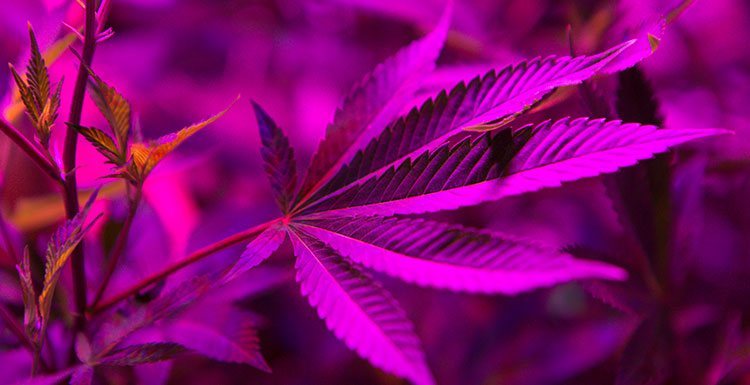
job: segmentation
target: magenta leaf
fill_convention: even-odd
[[[97,364],[103,365],[132,366],[169,360],[175,358],[189,351],[180,344],[160,342],[158,343],[149,343],[132,345],[112,352],[105,356],[97,360]]]
[[[113,349],[127,337],[136,331],[150,325],[159,320],[174,315],[198,299],[212,287],[212,280],[204,276],[199,276],[175,287],[149,303],[137,309],[127,317],[123,319],[114,318],[102,326],[93,340],[92,349],[94,355],[99,356],[105,355]]]
[[[623,124],[619,121],[590,120],[583,118],[572,120],[566,118],[553,123],[545,122],[532,129],[529,125],[521,129],[511,138],[508,129],[493,137],[487,133],[472,142],[467,139],[452,147],[447,144],[432,152],[426,152],[414,160],[407,159],[396,168],[390,167],[382,175],[368,179],[307,209],[304,214],[317,213],[341,215],[386,215],[430,212],[461,207],[559,185],[565,182],[612,172],[664,151],[671,146],[702,137],[726,133],[726,130],[708,129],[664,129],[636,124]],[[352,175],[360,172],[357,168],[341,171]]]
[[[71,377],[69,385],[90,385],[93,379],[94,371],[93,367],[89,366],[83,366],[76,370]]]
[[[602,73],[613,73],[624,70],[633,66],[644,59],[649,56],[657,49],[664,34],[666,26],[666,20],[662,17],[658,17],[642,22],[636,27],[625,32],[625,37],[634,39],[634,43],[602,68]]]
[[[423,151],[433,149],[462,130],[493,124],[523,111],[556,87],[580,83],[594,75],[598,69],[618,54],[632,42],[626,42],[602,53],[592,56],[538,58],[513,66],[509,66],[497,73],[493,70],[482,77],[477,77],[466,86],[462,81],[449,94],[443,91],[434,100],[428,100],[418,109],[414,109],[393,123],[363,150],[359,151],[348,165],[341,168],[333,178],[324,186],[313,193],[312,198],[304,202],[303,207],[324,198],[357,182],[378,174],[410,157],[415,157]],[[355,168],[359,171],[353,174],[346,171]]]
[[[290,233],[296,256],[297,281],[301,283],[302,294],[308,297],[310,304],[317,309],[318,315],[325,320],[327,327],[351,349],[364,358],[368,359],[372,365],[409,380],[418,385],[434,384],[434,380],[425,362],[424,355],[419,340],[415,334],[412,325],[396,301],[381,285],[324,244],[308,236],[298,229],[293,229]]]
[[[662,384],[669,374],[670,368],[670,348],[671,344],[669,327],[665,315],[656,313],[645,318],[634,332],[624,349],[622,358],[618,365],[615,385]]]
[[[370,133],[377,135],[388,123],[394,119],[403,107],[412,97],[423,80],[434,70],[436,61],[442,49],[448,33],[453,3],[449,2],[434,30],[421,39],[415,41],[384,61],[362,79],[353,89],[344,101],[342,107],[336,111],[333,122],[327,127],[325,138],[321,141],[302,184],[300,198],[308,193],[317,185],[326,181],[342,164],[350,159],[352,154],[371,138]]]
[[[300,221],[305,231],[330,245],[356,262],[412,283],[457,291],[510,294],[581,278],[600,278],[620,280],[627,276],[624,270],[601,262],[576,259],[568,254],[543,245],[501,234],[416,219],[404,219],[373,217],[368,218],[341,217],[334,219]]]
[[[211,316],[203,320],[199,320],[183,317],[167,324],[163,329],[169,341],[177,343],[204,356],[220,361],[247,364],[267,372],[271,371],[261,354],[258,335],[251,316],[230,306],[224,306],[230,310],[224,312],[218,311],[218,315],[215,307],[211,307]]]
[[[287,213],[290,207],[292,196],[294,192],[297,177],[296,166],[293,151],[288,139],[283,132],[260,106],[254,102],[252,102],[257,120],[262,144],[261,150],[261,154],[264,161],[264,167],[266,171],[276,200],[283,213]]]
[[[249,270],[258,265],[276,251],[283,242],[287,233],[282,229],[280,224],[275,224],[270,226],[248,244],[246,249],[235,264],[221,277],[221,283],[227,283],[235,279]]]

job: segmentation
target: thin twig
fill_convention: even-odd
[[[96,306],[89,309],[88,314],[93,315],[98,313],[127,298],[148,286],[161,281],[173,273],[191,264],[219,251],[249,239],[259,234],[273,224],[281,220],[280,218],[262,224],[223,239],[194,252],[184,259],[162,269],[128,288],[113,296],[102,301]]]
[[[96,307],[101,299],[103,294],[106,289],[114,270],[121,255],[125,248],[131,226],[141,198],[142,192],[142,186],[136,186],[135,198],[129,199],[128,213],[122,228],[118,235],[110,258],[108,264],[104,279],[96,294],[92,307]]]
[[[34,346],[33,344],[26,335],[21,325],[17,321],[6,307],[0,302],[0,315],[7,325],[10,331],[15,334],[19,341],[31,351],[34,352]]]
[[[59,171],[33,144],[14,127],[4,119],[0,118],[0,130],[37,164],[42,170],[58,183],[63,183]]]

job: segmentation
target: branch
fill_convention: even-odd
[[[223,239],[194,252],[184,259],[162,269],[128,288],[113,296],[102,301],[97,305],[88,310],[87,314],[92,315],[96,314],[127,298],[148,286],[161,281],[173,273],[212,254],[256,236],[273,224],[281,220],[280,218],[262,224]]]
[[[58,183],[63,183],[59,171],[33,144],[14,127],[4,119],[0,118],[0,130],[24,152],[47,174]]]
[[[92,307],[96,307],[100,300],[108,284],[119,259],[125,248],[132,222],[136,213],[138,205],[140,201],[142,193],[142,185],[136,186],[136,193],[134,199],[130,200],[129,203],[128,213],[122,228],[117,237],[107,268],[104,279],[96,294]]]
[[[82,57],[85,64],[80,66],[78,70],[68,121],[74,126],[80,125],[83,104],[88,76],[87,66],[91,65],[95,51],[97,30],[104,24],[104,20],[99,20],[97,27],[96,12],[96,0],[86,0],[85,14],[84,45]],[[75,169],[77,139],[77,131],[68,125],[66,133],[63,157],[64,170],[66,174],[64,187],[65,207],[67,218],[71,219],[79,212],[79,207]],[[86,306],[86,279],[84,265],[83,241],[74,250],[71,256],[71,265],[73,274],[75,306],[75,315],[74,334],[83,328],[85,321],[84,313]],[[106,19],[106,14],[101,16]]]

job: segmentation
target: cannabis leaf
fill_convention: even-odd
[[[314,239],[297,230],[291,237],[297,259],[295,266],[303,295],[307,296],[311,305],[317,308],[319,316],[326,320],[327,327],[350,348],[379,368],[409,379],[416,384],[430,384],[435,383],[425,362],[420,342],[404,312],[392,297],[379,283],[321,242]]]
[[[53,91],[45,61],[40,52],[31,24],[29,24],[29,34],[31,50],[31,55],[26,68],[25,80],[20,76],[12,64],[8,64],[19,92],[21,100],[26,108],[27,114],[36,130],[38,141],[44,148],[48,150],[51,128],[57,117],[60,104],[60,97],[62,86],[62,81],[59,82]]]
[[[334,171],[368,140],[383,129],[399,112],[410,99],[426,76],[435,68],[435,63],[447,37],[453,5],[451,0],[446,7],[435,29],[425,37],[413,42],[379,65],[358,84],[354,87],[343,103],[342,107],[336,111],[333,122],[326,128],[326,136],[321,142],[303,181],[299,196],[301,197],[318,185],[331,177],[330,172]]]
[[[172,359],[188,351],[181,345],[174,343],[147,343],[143,344],[132,345],[121,349],[116,350],[97,360],[96,364],[107,365],[131,366],[168,360]]]
[[[336,336],[373,365],[418,384],[434,383],[414,329],[394,299],[357,264],[421,285],[470,292],[512,294],[575,279],[593,278],[624,280],[625,270],[599,261],[583,260],[539,243],[501,234],[416,219],[387,216],[430,212],[466,206],[554,186],[569,181],[614,172],[685,141],[726,132],[721,130],[660,129],[654,126],[586,118],[567,119],[467,136],[466,131],[488,131],[502,126],[531,107],[557,87],[580,83],[590,78],[633,44],[632,40],[592,56],[538,58],[475,78],[468,85],[461,83],[387,125],[378,124],[393,92],[371,90],[399,90],[405,77],[388,77],[387,73],[408,73],[416,64],[406,59],[411,51],[439,52],[436,36],[445,36],[445,14],[436,30],[387,61],[364,79],[336,114],[299,189],[296,193],[296,165],[288,138],[261,107],[253,102],[262,144],[261,152],[274,196],[284,216],[266,226],[229,271],[229,280],[267,259],[281,244],[285,233],[289,234],[297,259],[295,265],[302,292]],[[434,65],[425,60],[419,66]]]
[[[142,184],[153,169],[166,155],[192,135],[216,120],[229,110],[239,98],[239,96],[224,110],[208,118],[177,131],[147,142],[128,143],[132,128],[130,106],[125,98],[87,67],[91,77],[89,84],[89,94],[97,107],[108,122],[114,138],[98,128],[67,124],[74,128],[102,154],[111,163],[115,165],[114,174],[109,176],[125,178],[136,185]],[[85,62],[81,59],[81,65],[86,66]]]
[[[342,217],[331,219],[300,219],[298,227],[330,245],[357,263],[419,285],[468,292],[514,294],[520,291],[578,277],[597,276],[613,279],[624,279],[624,273],[621,269],[594,261],[576,260],[566,253],[538,244],[506,235],[417,219],[372,217]]]
[[[197,132],[219,118],[230,109],[239,98],[239,95],[226,109],[202,121],[195,123],[176,132],[162,136],[154,140],[147,143],[135,143],[130,146],[130,154],[132,160],[128,170],[138,176],[139,180],[144,180],[157,164],[161,160],[176,147]]]
[[[98,188],[91,195],[86,203],[77,215],[68,221],[53,234],[47,246],[45,270],[41,292],[37,299],[34,289],[31,275],[28,249],[26,249],[21,265],[16,267],[19,273],[23,291],[25,311],[24,316],[24,323],[29,337],[37,349],[41,349],[44,335],[49,324],[51,307],[57,282],[64,266],[74,249],[99,217],[99,215],[86,226],[84,224],[98,193]]]

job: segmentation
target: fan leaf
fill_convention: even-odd
[[[88,200],[77,215],[73,218],[69,220],[52,235],[47,247],[44,280],[41,292],[39,296],[39,310],[43,323],[42,332],[44,332],[44,325],[48,324],[49,316],[53,297],[56,285],[63,267],[69,258],[74,249],[98,218],[98,217],[91,221],[89,225],[84,227],[84,223],[99,191],[98,189],[91,194]]]
[[[301,186],[300,197],[308,193],[317,185],[326,181],[342,164],[350,159],[352,154],[393,120],[404,106],[412,97],[426,76],[434,70],[436,61],[442,49],[448,33],[452,9],[452,0],[446,7],[435,29],[424,37],[415,41],[387,59],[364,77],[353,89],[345,99],[341,108],[336,111],[333,121],[327,128],[325,137],[320,143]]]
[[[434,384],[434,381],[426,364],[420,343],[403,311],[389,293],[382,288],[380,284],[322,243],[297,230],[293,230],[290,234],[297,259],[295,267],[297,271],[296,280],[301,283],[302,294],[308,297],[309,303],[316,308],[319,316],[324,319],[328,328],[351,349],[377,367],[394,374],[408,379],[418,385]]]
[[[222,283],[226,283],[233,280],[258,265],[276,251],[283,242],[286,235],[280,224],[274,224],[265,230],[248,244],[246,249],[235,263],[221,278]]]
[[[226,109],[204,120],[184,128],[178,131],[163,136],[149,143],[135,143],[130,146],[130,153],[132,157],[134,166],[138,171],[139,175],[144,179],[165,156],[188,138],[209,124],[214,122],[229,110],[239,98],[239,95]]]
[[[109,160],[107,161],[116,165],[121,166],[125,164],[125,160],[120,153],[114,140],[107,134],[103,131],[93,127],[85,127],[76,125],[68,124],[69,126],[73,127],[103,155]]]
[[[96,363],[102,365],[133,366],[163,361],[172,359],[190,351],[181,345],[176,343],[159,342],[157,343],[149,343],[133,345],[114,351],[104,357],[100,358]]]
[[[301,226],[305,231],[330,245],[356,262],[406,281],[425,286],[469,292],[493,294],[512,294],[540,287],[583,278],[600,278],[622,280],[628,275],[620,268],[600,262],[577,259],[568,254],[543,245],[501,234],[415,219],[340,217],[333,219],[307,220]]]
[[[122,95],[117,92],[114,87],[111,87],[95,74],[91,73],[91,79],[89,83],[89,94],[94,103],[105,118],[109,124],[114,134],[119,150],[119,156],[123,164],[127,156],[128,140],[131,124],[131,109],[129,104]]]
[[[418,109],[414,109],[393,123],[377,138],[372,140],[364,150],[358,152],[349,164],[341,168],[333,178],[307,201],[306,205],[326,197],[359,181],[380,173],[409,157],[413,157],[426,150],[432,150],[463,129],[472,129],[478,126],[486,126],[506,119],[532,105],[556,87],[578,83],[591,77],[604,65],[633,42],[629,41],[602,53],[592,56],[538,58],[513,66],[509,66],[497,73],[493,70],[482,77],[477,77],[466,86],[462,81],[448,95],[444,90],[434,100],[428,100]],[[357,173],[347,172],[356,167]]]
[[[307,209],[302,214],[319,213],[329,215],[386,215],[430,212],[472,205],[504,197],[561,185],[561,183],[612,172],[664,151],[669,147],[698,138],[731,132],[718,129],[658,129],[654,126],[612,121],[564,118],[554,123],[545,122],[532,129],[529,125],[521,129],[511,138],[507,129],[493,138],[486,134],[473,142],[466,140],[453,147],[447,144],[432,152],[428,151],[413,161],[408,159],[397,168],[391,167],[378,177],[372,177]],[[355,166],[341,171],[350,175],[359,172]]]
[[[271,371],[261,354],[258,335],[251,317],[237,310],[233,310],[227,317],[223,317],[219,320],[213,319],[209,322],[199,322],[188,319],[179,319],[168,324],[164,329],[168,339],[194,351],[206,357],[220,361],[245,364],[250,365],[266,372]]]
[[[294,193],[297,178],[296,163],[293,148],[291,147],[288,139],[267,113],[256,103],[252,102],[258,125],[262,144],[261,153],[264,162],[264,166],[274,194],[274,198],[284,214],[288,213]]]

